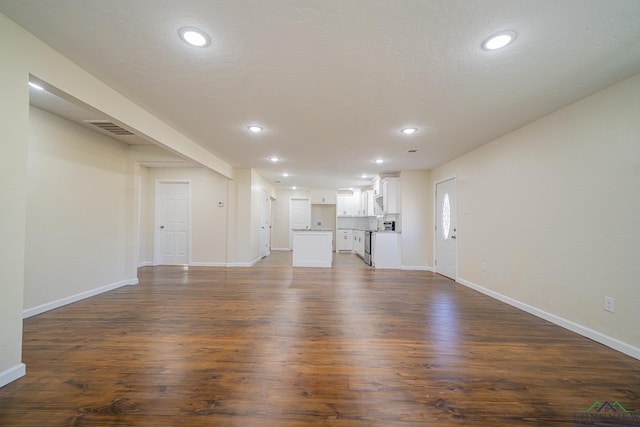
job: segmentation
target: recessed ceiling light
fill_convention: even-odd
[[[208,35],[203,31],[197,28],[193,27],[183,27],[178,30],[178,32],[182,40],[191,45],[197,47],[205,47],[210,45],[210,39]]]
[[[412,127],[408,127],[410,128],[405,128],[401,130],[402,133],[408,135],[415,133],[419,129]]]
[[[251,125],[246,128],[252,132],[257,133],[262,131],[264,129],[260,126],[256,125]]]
[[[297,188],[298,187],[294,186],[293,185],[292,190],[297,190]]]
[[[273,162],[277,162],[281,159],[280,158],[276,156],[273,156],[268,159]]]
[[[285,172],[285,173],[282,174],[283,177],[288,177],[289,175],[289,174]]]
[[[45,89],[41,86],[37,84],[32,82],[28,82],[28,85],[33,88],[39,90],[43,90]]]
[[[377,159],[376,158],[375,163],[380,164],[384,163],[384,159]]]
[[[364,173],[362,176],[361,174],[361,179],[366,179],[367,177],[366,173],[365,175]]]
[[[505,47],[511,43],[516,39],[517,35],[514,31],[507,30],[509,31],[501,31],[492,35],[483,42],[482,47],[486,50],[495,50],[500,49]]]

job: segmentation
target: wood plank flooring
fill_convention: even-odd
[[[24,320],[24,361],[27,366],[27,376],[0,389],[0,426],[442,426],[478,426],[575,425],[588,424],[584,411],[597,401],[619,402],[628,411],[640,410],[640,362],[429,272],[368,269],[355,255],[337,255],[334,269],[292,268],[286,265],[289,254],[274,254],[252,268],[146,267],[139,270],[140,284],[119,289]],[[628,425],[640,425],[640,421],[629,421],[634,412],[625,413]]]

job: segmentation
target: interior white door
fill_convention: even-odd
[[[271,244],[270,245],[271,236],[270,238],[271,228],[271,200],[268,194],[263,190],[263,194],[261,210],[261,256],[265,257],[270,255],[270,250]]]
[[[156,264],[189,264],[190,239],[190,182],[157,182],[156,189],[156,230],[155,234]]]
[[[290,198],[289,221],[289,248],[293,249],[293,229],[307,229],[311,227],[311,206],[309,198]]]
[[[456,181],[455,178],[436,184],[436,218],[435,235],[436,249],[435,272],[456,280],[457,240],[457,214]]]

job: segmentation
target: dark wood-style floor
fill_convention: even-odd
[[[572,425],[594,402],[617,401],[631,412],[640,409],[640,362],[429,272],[368,269],[355,255],[337,255],[334,269],[289,268],[289,253],[277,253],[251,268],[217,268],[147,267],[139,270],[140,284],[119,289],[24,320],[24,358],[28,375],[0,389],[0,426],[297,426],[320,425],[353,426],[479,426]]]

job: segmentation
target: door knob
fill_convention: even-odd
[[[164,229],[165,228],[163,224],[161,227],[160,225],[160,229]]]

